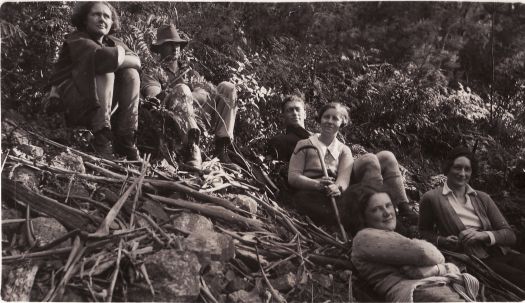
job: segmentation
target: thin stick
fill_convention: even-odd
[[[139,178],[135,180],[131,186],[129,186],[125,193],[122,195],[109,212],[101,224],[98,230],[94,233],[89,235],[92,237],[99,237],[104,236],[109,234],[109,228],[112,223],[120,211],[122,207],[133,190],[138,187],[136,186],[141,183],[144,177],[145,170],[143,171]]]
[[[285,303],[286,301],[279,292],[275,290],[268,279],[260,262],[259,252],[258,247],[259,246],[255,245],[255,250],[261,273],[272,295],[277,302],[281,303]]]
[[[111,303],[112,299],[113,293],[116,283],[119,271],[122,251],[122,242],[123,244],[122,238],[119,243],[117,258],[117,259],[114,272],[113,271],[110,287],[108,291],[108,296],[106,301]]]
[[[133,202],[131,215],[130,218],[130,223],[129,225],[131,229],[133,228],[134,224],[134,217],[136,206],[138,199],[141,194],[142,190],[143,178],[141,178],[138,184],[135,194]],[[141,172],[141,176],[145,174],[149,165],[150,154],[149,154],[144,157],[145,158],[142,164]]]

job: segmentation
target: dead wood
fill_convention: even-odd
[[[94,218],[81,211],[58,202],[58,201],[36,193],[32,191],[24,185],[11,180],[6,177],[2,176],[2,193],[5,198],[11,199],[25,205],[30,205],[32,209],[45,214],[56,219],[67,228],[72,229],[77,229],[89,232],[93,231],[94,227],[92,221]]]
[[[223,207],[232,211],[239,212],[240,210],[228,200],[206,194],[193,189],[187,186],[171,181],[156,180],[150,179],[146,179],[144,182],[150,183],[152,185],[159,188],[181,192],[189,195],[199,200],[219,205]]]
[[[146,194],[150,197],[155,200],[162,202],[166,204],[175,206],[182,207],[196,211],[206,215],[221,219],[231,223],[241,223],[245,225],[253,228],[257,230],[264,230],[262,221],[255,219],[246,218],[233,212],[218,206],[210,205],[204,205],[178,199],[173,199],[151,194]]]

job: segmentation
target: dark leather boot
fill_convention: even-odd
[[[220,162],[225,163],[232,163],[232,161],[228,154],[228,149],[231,144],[231,139],[228,137],[217,137],[215,140],[215,152]]]
[[[94,134],[94,137],[91,142],[91,145],[94,151],[101,157],[110,160],[114,159],[113,153],[112,138],[112,134],[110,128],[104,128]]]
[[[115,134],[115,141],[114,139],[115,147],[115,152],[121,156],[125,156],[127,160],[132,161],[139,161],[141,160],[138,149],[135,144],[135,132],[131,131],[133,132]]]

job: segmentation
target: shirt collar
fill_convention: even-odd
[[[336,138],[333,140],[331,144],[327,146],[323,143],[319,141],[319,135],[321,134],[315,134],[310,138],[313,144],[319,146],[317,147],[326,146],[327,151],[332,155],[334,159],[338,159],[339,156],[343,148],[343,144]]]
[[[451,193],[452,193],[452,191],[448,185],[446,181],[443,186],[442,194],[446,196],[447,195]],[[475,196],[477,195],[476,191],[469,185],[467,184],[466,190],[466,194],[471,194]]]

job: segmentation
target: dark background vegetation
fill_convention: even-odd
[[[152,64],[153,55],[148,48],[159,25],[172,21],[191,41],[185,54],[195,68],[212,83],[230,79],[238,84],[241,105],[236,130],[237,142],[249,157],[262,154],[266,139],[280,131],[279,106],[282,95],[292,93],[303,94],[308,105],[310,118],[322,104],[329,101],[343,102],[351,108],[351,123],[342,133],[347,143],[360,144],[372,152],[389,148],[412,173],[422,192],[428,188],[429,177],[439,173],[439,162],[443,154],[453,146],[463,143],[476,148],[476,153],[481,159],[481,170],[474,186],[489,192],[502,202],[511,196],[512,204],[502,206],[514,225],[525,227],[521,212],[525,207],[523,171],[525,164],[525,5],[509,3],[423,2],[247,3],[131,2],[114,2],[124,27],[117,35],[139,54],[145,67]],[[35,3],[4,3],[1,7],[0,16],[2,40],[1,101],[2,111],[13,109],[33,120],[45,123],[43,104],[47,91],[45,87],[65,34],[73,30],[69,23],[73,2],[39,2]],[[307,125],[313,130],[317,127],[311,118]]]

